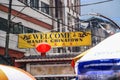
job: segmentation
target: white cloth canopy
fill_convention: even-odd
[[[10,66],[0,65],[0,80],[36,80],[32,75],[25,71],[19,68],[14,67]]]
[[[120,37],[120,33],[117,33],[113,35],[104,40],[94,47],[89,50],[86,54],[75,63],[75,68],[76,74],[79,74],[77,75],[91,71],[101,71],[99,70],[105,71],[120,70],[120,43],[119,45]]]

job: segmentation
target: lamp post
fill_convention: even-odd
[[[113,23],[119,30],[120,28],[120,26],[116,24],[113,20],[101,14],[97,13],[91,13],[87,15],[92,15],[101,17],[106,19]]]

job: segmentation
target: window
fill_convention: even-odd
[[[69,8],[70,2],[70,0],[67,0],[67,5]]]
[[[72,31],[73,27],[72,22],[73,24],[73,18],[69,13],[67,17],[69,27],[68,28],[69,31]]]
[[[74,9],[76,12],[77,9],[77,5],[78,7],[77,2],[79,1],[75,0],[74,1]]]
[[[41,31],[33,30],[33,33],[37,33]]]
[[[43,2],[41,2],[41,11],[47,14],[51,14],[49,12],[49,5]]]
[[[79,27],[80,23],[79,22],[79,18],[74,18],[74,23],[75,23],[74,27],[76,31],[79,31]]]
[[[23,33],[23,26],[18,23],[15,23],[13,27],[13,29],[12,33],[14,34],[18,34]],[[12,28],[11,29],[12,31]]]
[[[1,18],[0,18],[0,30],[7,31],[7,26],[8,28],[7,21],[8,20]]]
[[[28,4],[28,0],[17,0],[27,5]]]
[[[16,34],[27,33],[34,33],[39,32],[39,31],[29,28],[25,26],[23,26],[21,22],[17,23],[11,22],[10,33]],[[0,17],[0,30],[5,31],[7,31],[8,26],[7,23],[8,21],[5,19]]]
[[[25,27],[24,28],[24,33],[33,33],[33,29]]]
[[[34,7],[33,8],[39,9],[39,0],[30,0],[30,7]]]
[[[23,31],[23,30],[22,26],[18,25],[20,24],[18,23],[11,22],[10,31],[10,33],[17,34],[24,32]],[[8,27],[7,23],[8,21],[6,19],[0,18],[0,30],[7,31]]]

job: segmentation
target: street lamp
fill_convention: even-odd
[[[116,24],[113,20],[99,13],[91,13],[87,15],[92,15],[101,17],[106,19],[113,23],[119,30],[120,28],[120,26]]]

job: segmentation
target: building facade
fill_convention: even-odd
[[[103,20],[97,18],[93,18],[89,19],[86,21],[80,21],[80,0],[12,0],[11,16],[9,30],[9,34],[6,34],[8,30],[8,17],[10,8],[9,1],[11,0],[0,0],[0,60],[6,60],[5,54],[6,48],[6,36],[9,35],[8,53],[11,58],[13,65],[24,69],[29,72],[39,80],[47,79],[50,80],[64,79],[67,80],[73,79],[75,76],[74,70],[70,65],[72,58],[84,51],[97,44],[103,40],[107,37],[111,35],[111,32],[109,35],[110,30],[115,32],[113,33],[115,33],[117,28],[111,28],[113,25]],[[74,32],[77,31],[90,31],[92,32],[91,37],[92,35],[92,45],[88,46],[72,47],[71,46],[67,47],[63,47],[53,48],[48,52],[47,52],[46,56],[42,57],[40,53],[35,50],[37,49],[33,48],[18,48],[18,35],[21,34],[26,34],[30,33],[30,34],[34,33],[55,32]],[[84,26],[83,27],[82,23],[88,24]],[[81,23],[81,25],[78,24]]]
[[[40,54],[34,49],[36,48],[28,48],[22,49],[18,48],[18,34],[34,33],[43,32],[65,32],[74,31],[78,30],[79,27],[78,24],[74,24],[79,22],[80,12],[80,1],[78,0],[12,0],[11,11],[11,13],[9,12],[10,8],[10,0],[0,0],[0,53],[3,57],[5,55],[6,45],[6,35],[9,35],[8,52],[9,56],[11,57],[13,62],[15,66],[24,68],[25,69],[29,72],[35,76],[42,76],[45,74],[49,76],[51,74],[55,76],[56,75],[65,74],[69,76],[73,75],[74,73],[74,72],[70,65],[71,57],[67,59],[63,58],[59,60],[58,58],[58,62],[56,64],[52,64],[52,65],[50,64],[57,60],[56,59],[49,62],[41,58],[40,61],[37,59],[39,61],[35,61],[35,64],[30,58],[30,61],[26,61],[26,58],[22,64],[24,65],[22,65],[20,64],[19,59],[21,59],[26,56],[40,56]],[[63,53],[67,53],[68,47],[64,48],[53,48],[46,54],[54,55],[58,55]],[[40,69],[44,69],[43,70],[45,69],[43,68],[48,69],[46,73],[40,74],[42,73]],[[65,72],[65,69],[71,70],[70,71],[70,73]],[[63,68],[66,67],[63,71],[64,72],[58,72]],[[8,17],[10,13],[10,21],[8,21]],[[55,68],[58,69],[60,68],[60,70],[59,69],[57,74]],[[10,26],[8,26],[8,22],[10,22]],[[34,72],[34,70],[38,71],[39,72]],[[8,30],[9,32],[9,34],[7,34],[7,32]],[[62,62],[66,61],[65,62],[65,63]],[[62,56],[65,57],[67,56]],[[16,61],[14,60],[17,59]],[[50,68],[48,67],[51,66]]]

